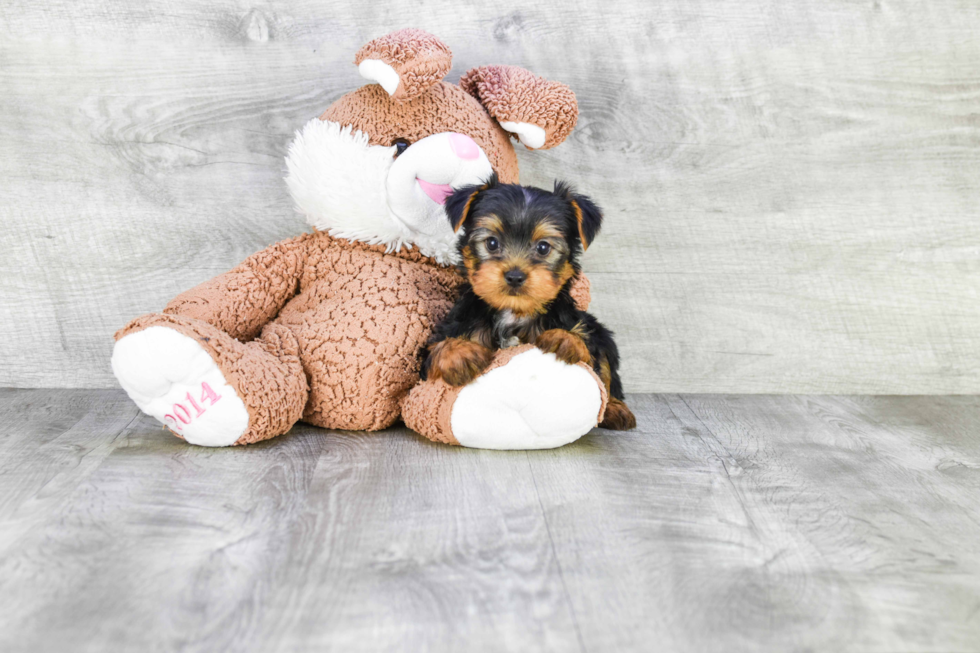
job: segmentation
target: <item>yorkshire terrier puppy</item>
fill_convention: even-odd
[[[448,199],[444,208],[455,232],[465,229],[457,247],[461,258],[460,271],[468,281],[462,288],[460,298],[426,344],[422,373],[423,378],[440,378],[454,387],[467,384],[489,365],[497,349],[531,343],[568,364],[589,363],[605,385],[609,398],[601,428],[626,430],[636,427],[635,417],[626,405],[618,371],[619,357],[613,334],[592,315],[577,308],[570,294],[570,286],[580,271],[579,255],[592,243],[601,226],[601,211],[589,198],[576,194],[563,182],[555,182],[554,192],[532,187],[498,183],[495,174],[485,185],[459,188]]]

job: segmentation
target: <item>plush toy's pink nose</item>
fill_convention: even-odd
[[[450,144],[455,154],[461,159],[470,160],[478,158],[479,154],[479,147],[473,139],[463,134],[455,133],[449,135]]]

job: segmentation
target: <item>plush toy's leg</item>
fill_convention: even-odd
[[[112,359],[112,368],[121,385],[141,410],[159,420],[177,435],[191,443],[206,446],[223,446],[256,442],[285,433],[302,415],[308,394],[306,377],[300,362],[297,339],[286,327],[274,324],[265,325],[260,338],[244,344],[204,321],[174,315],[147,315],[133,321],[118,333]]]
[[[602,419],[607,397],[603,384],[590,367],[584,364],[568,365],[530,345],[499,351],[493,362],[481,376],[463,388],[454,388],[440,380],[423,382],[413,389],[402,403],[402,415],[406,425],[432,440],[470,447],[492,449],[542,449],[558,447],[573,441],[589,432]]]

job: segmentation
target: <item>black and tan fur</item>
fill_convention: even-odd
[[[635,417],[626,405],[618,372],[619,355],[612,333],[590,314],[577,308],[570,294],[571,284],[580,271],[578,256],[591,244],[601,227],[602,213],[589,198],[574,193],[566,184],[557,181],[553,193],[538,188],[498,183],[495,175],[485,185],[460,188],[446,201],[446,212],[455,231],[465,230],[458,247],[461,260],[460,269],[468,281],[446,319],[434,331],[424,351],[423,377],[439,378],[456,387],[470,382],[486,368],[497,349],[531,343],[569,364],[584,362],[591,365],[605,386],[610,397],[601,427],[625,431],[635,426]]]

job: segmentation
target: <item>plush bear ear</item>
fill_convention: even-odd
[[[569,185],[561,181],[556,181],[554,185],[554,194],[569,202],[577,224],[579,236],[584,252],[594,240],[600,230],[603,218],[601,210],[589,197],[575,193]]]
[[[355,56],[355,62],[362,76],[381,85],[393,100],[400,103],[409,101],[421,94],[443,78],[451,68],[452,54],[449,48],[434,36],[418,29],[406,28],[375,39],[361,48]]]
[[[484,184],[463,186],[455,190],[447,199],[444,208],[454,232],[457,234],[468,218],[477,196],[482,192],[498,185],[498,178],[495,171]]]
[[[504,65],[492,65],[471,69],[460,79],[460,87],[479,101],[504,129],[518,136],[521,142],[530,149],[546,149],[562,143],[577,123],[578,109],[574,93],[566,85],[541,78],[520,67]]]

